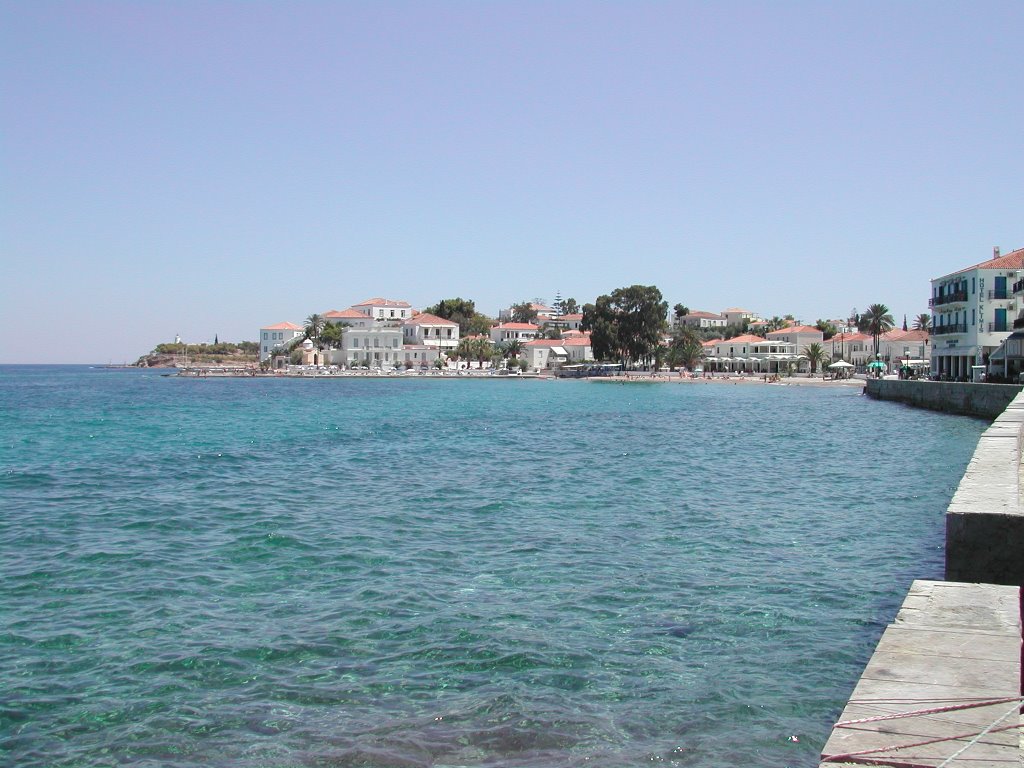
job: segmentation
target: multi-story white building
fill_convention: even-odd
[[[722,315],[701,311],[693,311],[686,315],[679,317],[676,322],[677,325],[685,325],[694,328],[701,329],[724,328],[727,324],[726,318]]]
[[[823,348],[829,353],[832,360],[837,361],[842,360],[858,366],[866,365],[869,358],[873,356],[873,341],[872,336],[855,331],[850,332],[841,331],[828,340],[823,342]]]
[[[506,322],[492,327],[490,331],[490,338],[492,342],[499,343],[516,340],[524,343],[536,338],[540,330],[539,326],[529,323]]]
[[[929,360],[931,352],[931,336],[927,330],[893,330],[879,336],[879,357],[890,365],[888,369],[892,370],[906,360]]]
[[[740,326],[745,321],[752,322],[759,319],[755,312],[740,308],[729,308],[724,310],[721,314],[725,317],[727,325],[733,325]]]
[[[580,363],[592,359],[593,355],[590,337],[585,335],[575,336],[556,340],[550,339],[538,339],[526,342],[523,347],[522,356],[532,370],[540,370],[559,367],[566,364]]]
[[[353,309],[371,317],[379,322],[392,321],[399,323],[413,316],[414,311],[409,303],[404,301],[399,301],[376,297],[352,306]]]
[[[747,334],[728,339],[713,340],[704,343],[705,361],[708,370],[741,371],[762,374],[773,374],[809,370],[808,359],[799,352],[795,343],[779,339],[767,339]]]
[[[303,335],[304,331],[303,327],[287,321],[261,328],[259,332],[260,345],[259,361],[265,361],[270,357],[276,347],[282,346]]]
[[[1024,269],[1024,248],[1002,256],[996,247],[991,259],[932,280],[929,304],[932,311],[931,336],[931,372],[934,377],[967,380],[972,376],[971,366],[987,365],[989,357],[1011,333],[1021,297],[1013,292],[1014,278],[1018,270]]]
[[[452,350],[459,345],[460,329],[458,323],[428,313],[420,313],[402,322],[402,326],[404,342],[409,345],[432,347],[443,352]]]
[[[793,342],[798,353],[803,353],[807,346],[813,343],[821,344],[824,339],[822,331],[815,327],[803,325],[795,325],[767,333],[766,338],[771,341]]]

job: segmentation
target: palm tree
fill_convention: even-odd
[[[768,321],[765,329],[769,332],[783,329],[789,325],[788,321],[786,319],[775,316]]]
[[[322,315],[315,313],[306,318],[305,325],[305,337],[311,340],[319,346],[320,336],[325,326],[325,320]]]
[[[827,354],[820,343],[814,342],[804,348],[803,353],[808,359],[810,363],[810,370],[811,374],[816,373],[819,365],[827,359]]]
[[[862,316],[866,330],[873,337],[873,347],[875,356],[878,357],[879,345],[879,337],[885,333],[893,329],[895,322],[888,308],[883,304],[871,304]]]
[[[523,342],[518,339],[512,339],[502,343],[499,347],[506,358],[517,358],[523,350]]]
[[[929,330],[931,326],[931,315],[928,313],[923,313],[916,316],[913,324],[914,330]]]

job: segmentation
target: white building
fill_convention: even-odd
[[[529,323],[506,322],[492,327],[490,331],[490,338],[492,342],[499,343],[516,340],[524,343],[532,340],[536,338],[540,330],[539,326]]]
[[[873,356],[873,341],[872,336],[855,331],[849,332],[842,331],[823,343],[823,346],[833,361],[843,360],[858,366],[864,366]]]
[[[268,359],[276,347],[282,346],[303,335],[305,328],[287,321],[261,328],[259,332],[260,345],[259,361],[264,361]]]
[[[460,331],[458,323],[428,313],[420,313],[402,322],[402,326],[404,343],[408,345],[424,346],[431,347],[446,352],[458,347]]]
[[[557,340],[547,339],[538,339],[526,342],[523,346],[521,355],[527,362],[530,369],[535,370],[552,369],[568,364],[581,363],[593,358],[592,348],[589,336],[574,336]]]
[[[745,334],[734,338],[709,341],[704,344],[705,356],[704,362],[706,370],[741,372],[761,374],[772,374],[809,370],[809,362],[793,342],[779,339],[766,339],[755,335]]]
[[[965,381],[971,377],[971,365],[988,365],[989,357],[1011,333],[1021,297],[1012,291],[1015,273],[1024,268],[1024,249],[1019,249],[1004,256],[995,248],[991,259],[932,280],[929,304],[932,310],[931,337],[931,372],[933,376]]]
[[[822,331],[815,327],[803,325],[797,325],[766,333],[767,340],[789,342],[794,344],[798,354],[803,353],[807,346],[813,343],[822,344],[824,339]]]
[[[367,315],[378,321],[394,321],[400,323],[413,316],[414,311],[409,303],[404,301],[399,301],[376,297],[352,306],[352,309]]]
[[[893,371],[905,360],[930,360],[931,350],[931,338],[929,332],[925,330],[893,330],[879,336],[879,357],[889,365],[889,370]]]
[[[760,319],[756,313],[742,308],[729,308],[724,310],[721,314],[725,317],[727,325],[734,325],[738,326],[742,325],[744,321],[753,322]]]
[[[686,315],[679,317],[677,321],[677,325],[684,325],[698,329],[724,328],[727,324],[726,318],[722,315],[701,311],[693,311]]]

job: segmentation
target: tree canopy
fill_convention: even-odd
[[[525,301],[517,304],[512,305],[512,321],[519,323],[535,323],[538,315],[537,311],[529,301]]]
[[[442,299],[435,305],[425,308],[424,312],[458,323],[460,336],[464,337],[474,335],[487,335],[494,324],[493,319],[486,315],[476,311],[474,301],[456,297],[457,298]]]
[[[657,286],[634,285],[629,287],[615,289],[611,294],[597,297],[594,304],[584,305],[582,328],[591,332],[592,349],[596,359],[618,359],[625,365],[649,361],[656,353],[666,326],[668,306]]]
[[[895,322],[887,306],[883,304],[871,304],[861,317],[864,327],[864,331],[872,336],[874,352],[877,356],[879,349],[879,336],[893,329]]]

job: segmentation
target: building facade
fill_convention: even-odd
[[[282,347],[297,338],[302,336],[304,332],[303,327],[287,321],[261,328],[259,332],[259,360],[263,362],[270,358],[276,347]]]
[[[989,357],[1012,332],[1020,298],[1013,290],[1015,276],[1024,266],[1024,249],[1019,249],[1003,256],[997,247],[991,259],[932,280],[929,304],[932,314],[931,329],[931,375],[936,379],[969,380],[975,365],[988,365]]]

